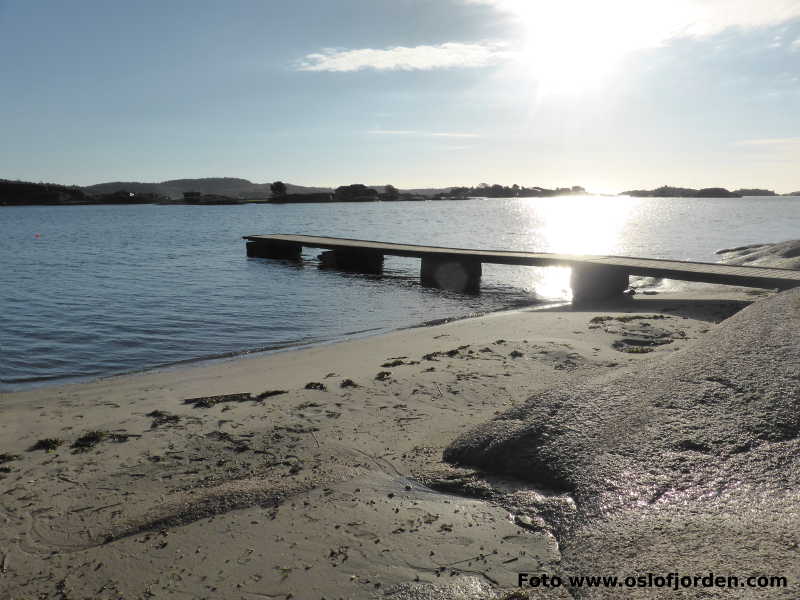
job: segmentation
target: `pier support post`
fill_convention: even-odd
[[[246,245],[247,256],[250,257],[281,259],[297,260],[301,259],[302,245],[298,244],[269,240],[271,241],[248,241]]]
[[[367,274],[381,274],[383,270],[384,254],[375,251],[356,249],[336,249],[320,253],[319,258],[321,268],[329,268],[352,272]]]
[[[482,266],[481,261],[452,257],[423,257],[421,261],[421,282],[423,286],[433,287],[446,290],[476,294],[480,291],[480,281],[482,273]]]
[[[621,268],[600,265],[583,264],[572,266],[571,285],[573,297],[573,303],[582,303],[619,297],[629,286],[629,275]]]

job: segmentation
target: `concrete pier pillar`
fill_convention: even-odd
[[[601,265],[582,264],[572,266],[571,285],[574,304],[617,297],[621,297],[623,292],[629,287],[629,277],[627,273],[618,267],[605,266]]]
[[[341,250],[336,249],[320,253],[319,258],[321,268],[329,268],[352,272],[368,274],[381,274],[383,270],[384,257],[382,253],[368,250],[352,249]]]
[[[421,282],[423,286],[433,287],[446,290],[476,294],[480,289],[480,281],[482,273],[482,266],[480,261],[460,258],[446,257],[423,257],[421,261]]]
[[[270,241],[248,241],[246,245],[247,256],[250,257],[281,259],[297,260],[301,259],[302,245],[292,243],[269,240]]]

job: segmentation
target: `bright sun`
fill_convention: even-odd
[[[587,91],[603,86],[620,73],[624,57],[634,50],[658,44],[664,37],[664,27],[670,25],[661,20],[649,3],[642,0],[619,0],[606,2],[579,0],[561,0],[557,2],[544,2],[537,0],[507,0],[503,6],[522,22],[525,34],[515,67],[534,79],[542,92],[548,94],[567,94]]]

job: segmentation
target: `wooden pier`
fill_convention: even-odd
[[[476,294],[479,290],[483,263],[537,266],[559,266],[572,268],[571,283],[574,302],[609,298],[620,294],[628,288],[630,275],[770,289],[785,289],[800,286],[800,270],[630,257],[561,254],[451,248],[302,235],[252,235],[243,237],[247,242],[247,256],[255,257],[299,260],[303,247],[327,249],[320,257],[323,266],[349,271],[376,274],[382,273],[384,255],[421,258],[421,281],[423,285]]]

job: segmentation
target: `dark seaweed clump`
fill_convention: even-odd
[[[145,415],[154,419],[151,424],[151,429],[167,424],[177,424],[180,420],[180,416],[159,410],[155,410]]]
[[[53,452],[60,446],[65,442],[61,439],[55,438],[44,438],[37,441],[30,449],[30,451],[43,450],[47,452]]]
[[[186,399],[182,403],[192,405],[196,408],[211,408],[211,407],[221,403],[250,401],[254,398],[248,393],[238,393],[234,394],[230,394]]]
[[[288,393],[286,390],[268,390],[255,395],[248,393],[238,393],[204,397],[184,399],[182,403],[192,405],[196,408],[210,408],[218,404],[236,402],[259,401],[270,397]]]
[[[16,460],[20,458],[19,455],[16,455],[8,453],[0,453],[0,464],[2,464]]]
[[[99,431],[91,431],[78,438],[71,446],[76,452],[85,452],[95,447],[99,443],[109,436],[106,432],[97,430]]]

